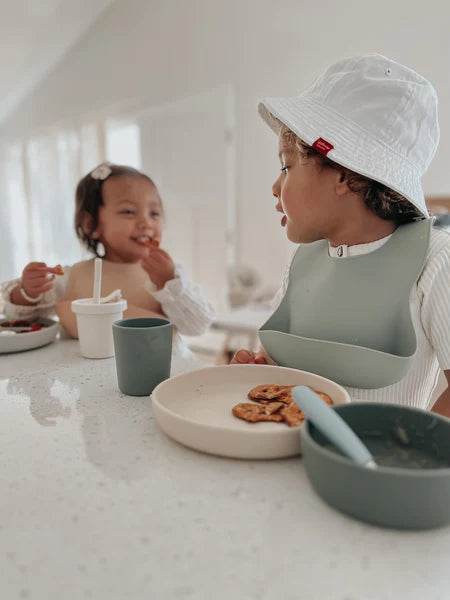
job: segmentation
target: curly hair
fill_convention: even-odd
[[[151,178],[138,170],[128,166],[107,163],[106,165],[111,172],[103,180],[95,178],[91,175],[95,169],[91,171],[79,181],[76,189],[75,198],[76,207],[75,210],[74,223],[76,235],[83,244],[97,256],[101,257],[98,250],[100,241],[92,237],[92,233],[96,228],[98,224],[98,215],[99,207],[103,205],[102,188],[104,181],[113,177],[127,176],[128,177],[144,178],[154,185],[155,185]],[[92,231],[86,233],[83,228],[83,221],[86,214],[92,215]]]
[[[350,191],[360,195],[368,209],[382,219],[392,221],[399,225],[411,222],[422,215],[412,203],[403,196],[383,184],[359,174],[334,162],[307,144],[283,124],[279,132],[280,141],[280,147],[284,151],[297,153],[301,159],[313,159],[322,167],[342,171],[345,175],[345,180]]]

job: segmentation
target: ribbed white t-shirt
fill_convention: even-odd
[[[346,388],[352,399],[356,401],[391,402],[429,410],[433,391],[436,386],[440,369],[445,370],[450,369],[450,231],[434,227],[431,231],[430,243],[426,263],[418,282],[411,291],[410,306],[417,338],[417,351],[408,374],[399,382],[391,386],[375,389]],[[329,247],[329,254],[337,260],[346,256],[354,256],[371,252],[382,246],[391,237],[388,236],[372,243],[350,246]],[[289,268],[285,274],[283,283],[273,303],[274,309],[278,307],[287,289],[289,274]]]

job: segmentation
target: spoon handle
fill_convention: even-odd
[[[316,394],[306,386],[298,386],[292,389],[292,396],[299,407],[305,414],[308,419],[346,456],[352,459],[363,466],[374,468],[376,465],[371,454],[359,438],[344,420],[328,405]]]

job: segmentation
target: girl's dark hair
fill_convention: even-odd
[[[155,185],[153,181],[146,175],[138,170],[128,166],[103,163],[80,180],[76,188],[75,199],[76,204],[74,220],[75,231],[77,236],[83,244],[97,256],[101,256],[98,251],[100,240],[92,238],[92,233],[96,228],[98,224],[98,215],[99,207],[103,204],[102,189],[104,181],[116,177],[125,176],[129,177],[144,178],[148,180],[151,184]],[[87,233],[83,230],[83,220],[86,213],[92,216],[92,224],[91,231]],[[92,174],[98,169],[110,170],[110,173],[103,179],[93,178]]]
[[[349,189],[362,197],[366,206],[375,214],[382,219],[392,221],[399,225],[410,222],[422,216],[413,204],[403,196],[383,184],[359,174],[332,161],[301,140],[298,136],[284,125],[281,126],[280,134],[281,148],[287,151],[295,152],[305,159],[312,158],[323,167],[342,171],[345,175],[345,180]]]

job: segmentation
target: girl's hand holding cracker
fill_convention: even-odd
[[[22,288],[29,297],[38,297],[39,295],[48,291],[53,287],[53,283],[55,276],[64,274],[61,266],[49,267],[44,263],[40,262],[31,262],[24,268],[22,275]]]
[[[175,275],[175,265],[172,259],[168,253],[155,245],[149,245],[149,251],[147,256],[142,261],[142,265],[144,269],[148,274],[150,279],[156,286],[158,290],[163,288],[167,281],[174,279]]]
[[[11,301],[15,304],[25,305],[28,304],[34,304],[40,301],[43,294],[51,289],[56,276],[65,274],[60,264],[55,267],[48,267],[44,262],[30,262],[24,269],[22,273],[21,283],[12,290],[11,297]]]

